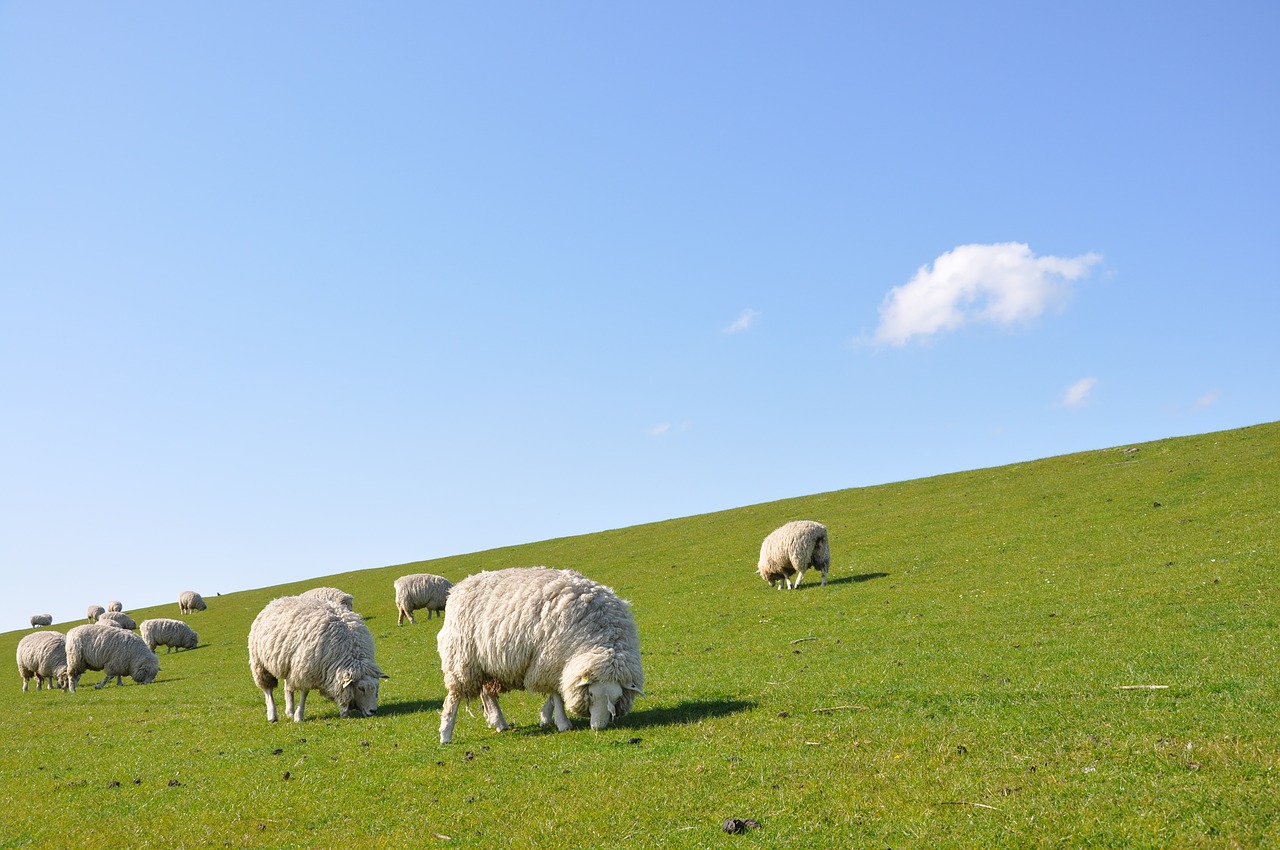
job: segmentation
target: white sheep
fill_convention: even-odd
[[[787,523],[769,534],[762,543],[758,565],[758,572],[772,587],[798,589],[805,573],[811,567],[817,567],[822,573],[822,585],[826,585],[831,558],[827,528],[819,522],[801,520]]]
[[[65,635],[55,631],[43,631],[25,636],[18,644],[16,654],[17,667],[22,678],[22,691],[27,692],[30,679],[36,678],[38,691],[48,682],[49,690],[53,689],[55,682],[59,688],[65,689],[68,685]]]
[[[108,611],[98,615],[97,624],[104,624],[115,625],[123,629],[131,631],[138,628],[136,621],[127,614],[121,611]]]
[[[30,624],[32,628],[40,626],[51,626],[53,621],[51,614],[38,614],[36,615],[32,615],[30,619]]]
[[[121,602],[117,600],[108,601],[107,608],[107,612],[119,612],[124,610]]]
[[[335,587],[318,587],[303,592],[300,597],[326,600],[342,607],[349,611],[353,610],[353,596]]]
[[[436,638],[448,695],[443,703],[440,742],[450,743],[459,703],[480,696],[488,724],[500,731],[509,728],[498,705],[498,694],[510,690],[522,690],[549,695],[541,711],[541,726],[554,722],[561,732],[572,727],[565,711],[589,716],[591,729],[601,729],[630,710],[634,697],[642,694],[643,681],[638,636],[629,606],[610,589],[574,571],[534,567],[505,569],[468,576],[453,587],[449,596],[448,615]]]
[[[278,683],[283,683],[286,715],[296,722],[303,721],[307,693],[314,688],[336,703],[341,717],[368,716],[376,713],[380,680],[387,677],[376,663],[374,641],[361,616],[326,600],[300,596],[273,599],[257,616],[251,626],[248,643],[250,669],[255,683],[265,695],[268,722],[278,720],[273,690]]]
[[[201,595],[193,591],[185,591],[180,594],[179,600],[180,614],[188,614],[198,611],[203,611],[207,610],[207,606]]]
[[[197,633],[183,621],[166,618],[155,618],[142,621],[139,628],[140,634],[150,649],[154,651],[158,645],[166,645],[166,655],[173,649],[195,649],[199,643]]]
[[[93,604],[88,606],[87,611],[87,618],[90,623],[95,623],[101,614],[105,613],[106,609],[102,605]]]
[[[123,676],[128,675],[138,684],[148,684],[154,680],[159,671],[158,657],[140,636],[130,631],[103,624],[74,626],[66,635],[66,648],[69,690],[74,693],[81,675],[87,670],[97,670],[105,672],[105,679],[93,687],[100,690],[114,677],[119,685],[123,685]]]
[[[401,625],[406,618],[412,623],[417,623],[412,611],[427,608],[429,621],[435,612],[444,612],[448,595],[453,584],[447,579],[438,575],[423,573],[404,575],[394,581],[395,601],[398,613],[397,625]]]

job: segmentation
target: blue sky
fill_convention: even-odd
[[[856,487],[1280,419],[1276,268],[1280,67],[1273,44],[1280,13],[1274,4],[767,3],[621,4],[0,4],[0,503],[1,629],[21,628],[33,612],[77,619],[88,604],[119,597],[128,609],[172,601],[187,588],[207,595]],[[725,557],[754,559],[757,540]]]

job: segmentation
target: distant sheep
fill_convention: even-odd
[[[104,613],[106,609],[100,605],[94,604],[87,607],[87,618],[90,623],[96,622],[99,616]]]
[[[822,585],[826,586],[831,557],[827,527],[817,522],[802,520],[787,523],[769,534],[762,543],[758,567],[759,573],[772,587],[798,589],[805,573],[811,567],[817,567],[822,573]]]
[[[436,637],[447,694],[443,704],[440,743],[450,743],[459,703],[479,696],[488,723],[499,731],[509,728],[498,705],[498,694],[510,690],[523,690],[548,695],[541,712],[541,725],[554,723],[561,732],[572,727],[565,711],[590,716],[590,727],[596,731],[629,711],[635,696],[644,694],[638,635],[628,604],[611,589],[573,571],[536,567],[505,569],[468,576],[453,587],[449,595],[448,616]]]
[[[185,591],[180,594],[179,601],[180,614],[188,614],[198,611],[205,611],[207,606],[201,595],[193,591]]]
[[[138,628],[137,622],[127,614],[120,611],[108,611],[98,615],[97,624],[110,624],[115,625],[123,629],[132,631]]]
[[[441,612],[442,616],[446,606],[446,602],[452,583],[442,576],[424,573],[403,575],[393,583],[395,591],[395,601],[398,612],[397,625],[402,624],[406,618],[412,623],[417,623],[412,611],[424,608],[428,610],[429,621],[435,612]]]
[[[139,628],[141,636],[149,648],[154,651],[158,645],[166,645],[166,655],[173,649],[195,649],[199,643],[197,633],[183,621],[166,618],[155,618],[142,621]]]
[[[52,625],[53,620],[50,614],[31,615],[30,622],[31,627],[48,626]]]
[[[116,600],[107,602],[107,612],[116,612],[123,611],[123,606],[121,602]]]
[[[140,636],[130,631],[102,624],[74,626],[66,635],[66,649],[69,690],[74,693],[81,675],[87,670],[97,670],[105,672],[105,678],[94,687],[101,690],[114,676],[118,685],[123,685],[123,676],[129,675],[137,684],[148,684],[154,680],[159,671],[158,657]]]
[[[374,640],[361,616],[326,600],[302,596],[273,599],[252,622],[248,640],[249,664],[254,682],[264,694],[268,721],[278,720],[273,688],[283,682],[286,715],[296,722],[303,721],[307,693],[314,688],[336,703],[341,717],[368,716],[376,713],[380,680],[387,677],[376,663]]]
[[[349,611],[353,610],[353,596],[335,587],[318,587],[303,592],[300,597],[326,600],[342,607]]]
[[[64,634],[54,631],[43,631],[25,636],[18,644],[16,652],[16,659],[18,670],[22,679],[22,691],[27,692],[30,679],[35,678],[38,691],[47,683],[51,691],[56,683],[59,688],[65,689],[68,685],[67,664]]]

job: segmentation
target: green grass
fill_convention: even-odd
[[[421,563],[366,570],[207,599],[210,610],[186,617],[201,635],[199,649],[161,657],[161,674],[153,685],[22,694],[15,670],[0,719],[0,847],[81,847],[94,840],[125,846],[305,848],[322,846],[561,847],[1280,847],[1280,760],[1276,567],[1280,560],[1280,427],[1279,423],[908,482],[823,494],[701,516]],[[457,580],[479,569],[533,564],[575,568],[612,586],[633,603],[644,654],[647,695],[620,724],[602,732],[546,733],[536,727],[540,700],[518,692],[503,698],[512,732],[494,734],[477,714],[460,714],[452,746],[437,744],[442,687],[435,646],[438,619],[397,628],[390,582],[405,572],[431,571]],[[270,723],[247,671],[246,635],[252,618],[270,598],[327,583],[352,592],[377,641],[379,662],[389,673],[376,719],[340,720],[332,704],[313,694],[305,724]],[[821,520],[832,530],[831,584],[773,591],[753,573],[759,542],[770,529],[796,517]],[[729,836],[720,827],[730,817],[756,819],[760,828]],[[132,616],[177,616],[176,602]],[[9,659],[23,632],[0,635]]]

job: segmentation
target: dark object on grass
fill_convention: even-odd
[[[751,829],[760,828],[760,823],[753,819],[728,818],[724,822],[722,826],[723,831],[730,834],[741,834]]]

